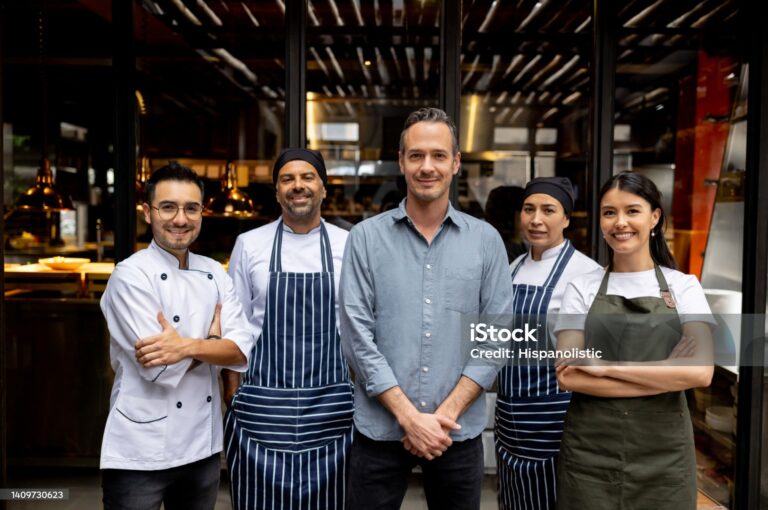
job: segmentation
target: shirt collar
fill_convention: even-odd
[[[442,223],[445,224],[448,220],[461,230],[468,225],[467,221],[461,217],[460,213],[454,208],[450,202],[449,202],[447,211]],[[397,222],[409,219],[406,209],[406,202],[407,198],[404,198],[400,203],[397,209],[395,209],[392,215],[393,221]]]

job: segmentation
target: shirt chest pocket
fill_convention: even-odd
[[[478,312],[480,304],[480,290],[482,275],[482,267],[450,267],[445,269],[444,276],[444,286],[445,308],[449,310],[463,313]]]

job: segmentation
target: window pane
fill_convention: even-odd
[[[206,216],[200,236],[192,249],[221,260],[227,259],[237,234],[271,220],[278,214],[271,182],[271,164],[283,145],[285,98],[285,14],[280,2],[263,2],[252,0],[240,2],[192,2],[183,9],[174,2],[144,2],[136,18],[136,34],[139,110],[138,132],[139,158],[147,158],[149,172],[174,159],[190,167],[206,179]],[[254,211],[245,202],[233,203],[231,192],[235,185],[253,201]],[[152,234],[141,219],[137,224],[139,243],[148,242]]]
[[[591,58],[592,2],[581,0],[572,2],[526,2],[521,9],[520,4],[494,2],[490,8],[480,2],[465,6],[462,43],[460,144],[462,152],[462,171],[459,182],[459,199],[462,209],[478,217],[484,217],[499,230],[506,243],[510,260],[525,250],[521,236],[514,225],[521,206],[520,191],[530,179],[537,176],[565,176],[571,179],[577,191],[577,203],[567,235],[581,251],[587,251],[587,217],[586,175],[588,147],[590,83],[589,68]]]
[[[112,115],[114,101],[111,86],[111,25],[102,13],[93,12],[73,2],[13,2],[3,5],[2,51],[3,135],[4,196],[5,262],[36,262],[38,258],[63,255],[97,258],[96,239],[97,220],[110,229],[114,219],[114,209],[111,205],[109,174],[113,161],[110,151],[113,130]],[[42,156],[49,159],[56,191],[62,199],[71,199],[66,211],[42,211],[38,200],[23,201],[23,196],[34,184],[44,168],[40,163]],[[48,199],[48,208],[55,205]]]
[[[439,72],[439,1],[427,0],[422,2],[345,2],[334,9],[335,2],[310,1],[308,5],[307,70],[307,138],[309,147],[324,153],[329,174],[328,198],[324,201],[324,215],[341,224],[351,223],[396,206],[404,195],[404,185],[399,183],[398,148],[400,131],[408,114],[419,107],[438,106]]]
[[[740,47],[744,42],[737,24],[740,3],[722,0],[707,2],[692,0],[659,3],[648,0],[629,4],[619,11],[620,24],[616,81],[616,127],[614,135],[614,172],[629,170],[641,173],[652,179],[663,194],[663,206],[668,215],[666,238],[682,272],[695,274],[701,281],[711,307],[738,345],[740,320],[733,320],[741,310],[741,263],[744,204],[743,189],[745,161],[747,71],[741,60]],[[732,425],[716,423],[712,416],[718,412],[731,417],[735,414],[736,366],[717,366],[711,387],[692,390],[691,414],[697,444],[698,489],[728,508],[733,502],[735,439]]]

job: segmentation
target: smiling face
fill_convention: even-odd
[[[398,157],[401,171],[405,177],[409,199],[426,204],[444,199],[447,203],[449,190],[452,178],[458,172],[460,165],[460,153],[453,154],[453,149],[451,131],[445,123],[422,121],[411,125],[405,133],[403,150]]]
[[[314,223],[319,224],[322,200],[326,197],[326,190],[316,169],[306,161],[300,160],[294,160],[285,164],[279,171],[276,183],[276,197],[282,208],[284,220],[291,228],[293,223],[303,224]]]
[[[520,216],[521,227],[525,238],[531,246],[534,256],[538,258],[542,252],[560,244],[564,241],[563,230],[569,226],[569,219],[565,214],[562,204],[556,199],[550,195],[542,193],[535,193],[525,198]]]
[[[200,188],[194,182],[175,180],[165,180],[157,183],[153,193],[152,204],[143,203],[144,220],[151,226],[154,240],[160,247],[173,254],[183,263],[186,259],[186,253],[189,247],[197,238],[201,230],[202,216],[190,219],[183,210],[185,206],[196,204],[202,207],[202,194]],[[161,219],[158,208],[165,204],[174,204],[181,207],[172,219],[168,220]]]
[[[660,220],[661,213],[660,209],[653,209],[648,201],[637,195],[613,187],[603,195],[600,204],[600,224],[603,235],[615,254],[620,256],[637,255],[650,257],[650,240],[651,232]]]

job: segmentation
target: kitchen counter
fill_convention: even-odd
[[[114,269],[114,263],[98,262],[85,264],[74,270],[54,270],[42,264],[4,264],[4,278],[6,297],[32,293],[36,291],[53,292],[60,292],[63,296],[76,297],[96,297],[103,291],[109,277]]]

